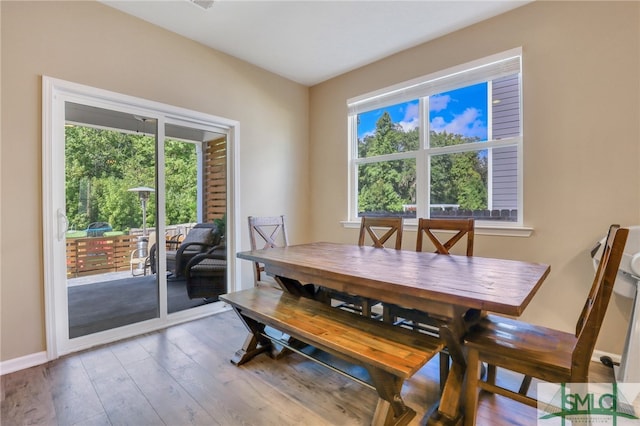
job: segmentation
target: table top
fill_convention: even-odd
[[[296,280],[303,284],[312,283],[326,287],[412,308],[428,311],[433,310],[433,303],[438,304],[491,311],[508,315],[520,316],[550,271],[549,265],[520,261],[473,256],[445,255],[431,253],[322,242],[242,252],[237,254],[238,258],[263,263],[268,274]]]

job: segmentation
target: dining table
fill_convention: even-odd
[[[428,419],[428,425],[445,425],[462,424],[461,398],[466,368],[466,361],[463,347],[465,334],[487,311],[516,317],[521,315],[549,273],[551,268],[545,264],[524,261],[474,256],[444,255],[435,253],[381,248],[326,242],[316,242],[283,247],[239,252],[236,257],[263,264],[267,274],[274,277],[283,290],[299,296],[321,298],[323,288],[369,298],[385,304],[393,304],[427,313],[438,321],[438,334],[444,341],[451,358],[451,366],[437,406]]]

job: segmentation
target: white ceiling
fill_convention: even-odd
[[[402,1],[377,0],[341,1],[300,1],[186,0],[126,0],[99,0],[107,5],[297,82],[310,86],[409,48],[521,6],[533,0],[499,0],[495,1],[475,0],[424,0]],[[205,10],[199,4],[208,3],[212,6]]]

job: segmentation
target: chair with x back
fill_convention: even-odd
[[[527,395],[528,385],[522,386],[518,392],[496,384],[496,368],[499,367],[552,383],[588,383],[589,364],[611,295],[626,242],[629,230],[612,224],[609,231],[598,268],[589,294],[577,323],[575,334],[551,329],[496,315],[488,315],[472,328],[465,338],[465,345],[468,349],[468,359],[467,382],[465,392],[465,425],[475,425],[478,402],[478,388],[509,398],[532,407],[537,407],[537,400]],[[493,368],[487,376],[487,380],[480,380],[480,366],[483,361]]]
[[[456,244],[466,235],[467,239],[466,248],[465,252],[468,257],[473,255],[475,229],[475,222],[473,218],[463,219],[429,219],[419,218],[416,246],[416,251],[423,251],[423,243],[425,234],[433,244],[436,253],[441,254],[449,254],[452,247]],[[456,232],[453,236],[448,237],[446,241],[442,240],[434,233],[439,231],[450,232]]]
[[[427,236],[435,253],[449,255],[452,248],[466,236],[466,247],[464,252],[468,257],[473,255],[475,228],[475,222],[473,218],[455,219],[432,219],[420,218],[418,222],[416,245],[416,251],[426,250],[429,245],[424,243],[424,236]],[[439,322],[430,317],[428,313],[395,305],[384,305],[383,316],[384,321],[389,322],[433,335],[438,335]],[[443,351],[440,355],[440,382],[442,387],[448,374],[450,361],[450,356]],[[439,239],[438,235],[442,235]]]
[[[402,243],[403,217],[368,217],[364,216],[361,220],[358,242],[359,246],[371,245],[377,248],[385,248],[385,242],[391,248],[400,250]],[[360,312],[363,316],[372,316],[371,308],[380,302],[368,298],[324,288],[325,296],[329,301],[338,301],[338,307],[348,310]]]
[[[420,218],[418,222],[416,245],[416,251],[422,251],[427,248],[428,244],[424,244],[424,236],[426,235],[432,244],[435,253],[448,255],[455,244],[462,240],[466,236],[466,247],[464,252],[468,257],[473,255],[475,229],[475,222],[473,218],[457,219],[432,219]],[[426,325],[431,332],[437,332],[437,328],[429,317],[427,313],[410,309],[406,309],[396,305],[389,305],[385,307],[384,321],[396,323],[400,318],[400,324],[414,328],[419,328]],[[445,232],[445,239],[437,237],[441,232]],[[454,232],[453,236],[450,232]]]
[[[288,245],[288,239],[284,215],[279,216],[263,217],[248,216],[248,220],[251,250],[265,249],[279,247],[284,247]],[[278,284],[271,280],[264,273],[264,266],[258,262],[254,263],[254,282],[256,286],[265,285],[280,288]]]
[[[400,250],[402,245],[403,217],[362,217],[360,230],[359,234],[358,245],[362,246],[367,245],[367,241],[377,248],[385,248],[385,243],[390,242],[390,247]],[[395,240],[391,238],[395,236]]]

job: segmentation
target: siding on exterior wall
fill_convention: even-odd
[[[503,148],[494,148],[492,153],[493,157],[493,177],[492,186],[493,190],[492,205],[493,209],[517,209],[517,147],[505,147]]]
[[[520,135],[520,115],[519,78],[516,74],[493,81],[492,88],[493,139],[501,139]],[[517,147],[512,147],[492,149],[492,201],[490,209],[517,209]]]

